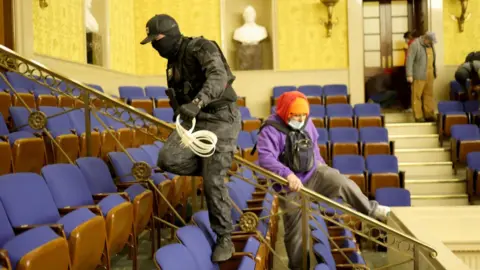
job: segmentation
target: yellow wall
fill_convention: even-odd
[[[84,24],[84,9],[83,0],[48,0],[49,7],[42,10],[39,6],[37,1],[33,0],[33,32],[34,38],[33,42],[34,52],[39,54],[77,62],[86,62],[86,40]]]
[[[469,0],[468,12],[472,13],[471,18],[464,25],[464,32],[460,33],[458,30],[458,25],[456,21],[452,20],[451,15],[460,16],[461,11],[460,2],[456,0],[443,0],[444,7],[443,12],[444,39],[445,47],[444,60],[446,65],[458,65],[462,63],[469,52],[476,50],[480,50],[480,46],[479,42],[480,38],[480,1],[476,0]]]
[[[158,14],[165,13],[170,15],[176,19],[183,34],[187,36],[198,36],[202,35],[207,38],[214,40],[221,45],[220,0],[177,0],[173,1],[169,0],[135,0],[135,35],[136,69],[138,75],[150,75],[165,74],[166,60],[160,57],[157,52],[152,49],[151,45],[140,45],[139,43],[146,35],[145,24],[153,15]]]
[[[327,9],[319,0],[277,0],[277,29],[278,37],[277,46],[278,68],[281,70],[300,70],[323,69],[340,69],[348,67],[348,36],[347,13],[347,0],[340,0],[334,8],[334,18],[338,18],[339,22],[333,29],[333,33],[331,38],[326,38],[326,31],[321,21],[327,17]]]
[[[134,0],[109,0],[108,4],[109,20],[109,41],[110,47],[109,51],[110,57],[110,69],[127,73],[135,74],[136,70],[135,40],[134,23],[134,15],[132,11],[134,7]]]

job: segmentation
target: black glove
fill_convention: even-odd
[[[180,116],[183,121],[190,121],[198,115],[200,111],[200,107],[199,105],[192,102],[191,103],[185,104],[181,106],[179,110]]]
[[[174,122],[175,124],[178,114],[180,113],[178,111],[180,110],[176,110],[176,112],[174,109],[174,113],[172,118],[172,122]]]

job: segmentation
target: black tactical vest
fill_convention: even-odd
[[[179,105],[183,105],[192,101],[200,91],[206,80],[204,69],[198,60],[194,57],[193,52],[201,48],[208,41],[202,37],[194,38],[188,38],[184,37],[182,41],[179,51],[175,59],[168,61],[167,70],[167,77],[168,87],[174,89],[176,98]],[[213,109],[225,106],[230,103],[236,102],[237,96],[232,86],[232,84],[236,77],[233,74],[221,50],[215,41],[210,41],[218,48],[228,77],[228,81],[223,96],[219,99],[213,101],[208,105],[206,109]]]

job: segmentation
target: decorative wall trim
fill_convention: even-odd
[[[474,251],[456,251],[456,250],[452,252],[459,258],[467,265],[471,268],[469,269],[480,269],[480,250]]]
[[[222,51],[226,52],[227,51],[226,38],[226,31],[225,27],[226,23],[225,12],[226,14],[226,0],[219,0],[220,2],[220,27],[221,35],[220,33],[221,41],[221,45]]]

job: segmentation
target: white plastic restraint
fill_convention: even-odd
[[[192,126],[190,130],[186,130],[180,123],[180,115],[178,115],[176,119],[176,129],[179,136],[180,136],[183,147],[189,147],[197,156],[204,157],[210,157],[215,151],[216,144],[218,139],[216,135],[212,132],[207,130],[201,130],[193,132],[196,122],[194,117],[192,121]]]

